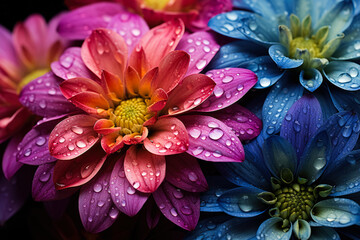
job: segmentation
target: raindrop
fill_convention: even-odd
[[[189,132],[190,136],[196,139],[200,136],[201,132],[202,131],[196,128],[193,128],[189,130]]]
[[[191,173],[188,173],[188,177],[190,181],[194,182],[198,180],[198,177],[196,173],[192,172],[189,172]]]
[[[165,207],[165,205],[163,204],[161,204],[158,206],[160,210],[164,209]]]
[[[136,181],[133,183],[133,187],[136,189],[140,187],[140,183]]]
[[[253,31],[255,31],[257,28],[257,24],[253,21],[252,20],[249,24],[249,28]]]
[[[204,151],[204,148],[200,146],[197,147],[197,148],[192,151],[192,153],[196,156],[200,154]]]
[[[104,206],[105,202],[104,201],[100,201],[97,203],[98,207],[100,207]]]
[[[300,132],[301,128],[301,125],[300,124],[297,120],[295,121],[293,126],[295,131],[298,132]]]
[[[222,96],[224,92],[224,90],[222,88],[218,87],[214,90],[214,94],[217,98]]]
[[[342,132],[343,137],[347,138],[351,136],[352,130],[350,127],[351,126],[345,126]]]
[[[201,70],[206,66],[207,62],[206,60],[202,59],[203,60],[199,60],[196,64],[196,68],[199,70]]]
[[[50,173],[48,172],[44,172],[39,176],[39,180],[44,183],[48,181],[50,178]]]
[[[231,76],[225,76],[222,80],[223,83],[229,83],[229,82],[233,81],[234,78]]]
[[[260,80],[260,84],[262,87],[266,87],[270,86],[271,82],[272,81],[268,78],[261,78]]]
[[[225,24],[224,25],[224,26],[227,30],[232,31],[234,30],[234,27],[231,25],[227,23]]]
[[[237,14],[233,12],[230,12],[226,14],[226,18],[231,21],[236,21],[238,18]]]
[[[68,55],[66,56],[61,58],[60,63],[64,68],[70,68],[72,65],[74,61],[74,59],[72,55]]]
[[[97,183],[97,185],[96,183],[93,187],[94,192],[99,193],[101,190],[102,192],[102,185]]]
[[[42,109],[45,109],[46,108],[46,104],[45,100],[41,100],[39,103],[39,107]]]
[[[84,165],[81,169],[81,173],[80,171],[81,174],[81,177],[84,178],[88,177],[93,172],[93,168],[89,167],[91,166],[89,165],[85,166],[84,168]]]
[[[176,189],[173,193],[173,196],[178,199],[180,199],[184,197],[184,196],[180,189]]]
[[[81,140],[80,140],[76,142],[77,147],[81,148],[85,148],[86,146],[85,142],[84,142]]]
[[[113,219],[117,218],[119,211],[117,209],[113,208],[112,208],[109,214],[109,216]]]
[[[178,215],[178,214],[175,208],[172,208],[170,211],[171,215],[175,217],[179,216]]]
[[[29,148],[25,150],[24,155],[26,157],[30,156],[32,152],[32,150],[33,149]]]
[[[209,137],[213,140],[217,140],[221,138],[224,134],[224,133],[221,129],[217,128],[213,129],[209,132]]]
[[[321,170],[326,164],[326,159],[322,157],[317,157],[319,158],[315,159],[314,164],[314,168],[317,170]]]
[[[358,76],[358,71],[355,67],[351,67],[349,70],[349,73],[352,78],[353,76],[353,78]]]
[[[219,126],[217,123],[213,122],[209,122],[208,125],[209,128],[218,128]]]
[[[127,193],[130,195],[132,195],[136,192],[134,188],[130,186],[127,188]]]
[[[347,73],[343,73],[339,75],[338,82],[341,83],[347,83],[351,81],[352,80],[351,76]]]
[[[204,45],[203,50],[208,53],[209,52],[212,50],[207,46],[205,46]]]
[[[72,151],[76,148],[75,147],[73,144],[69,144],[68,147],[69,150]]]
[[[187,206],[184,206],[180,209],[181,211],[184,215],[189,215],[193,214],[193,212],[191,208]]]
[[[336,215],[332,213],[330,213],[327,218],[326,220],[329,222],[333,222],[336,218]]]
[[[45,144],[46,140],[45,138],[40,136],[36,141],[36,145],[39,146],[43,146]]]
[[[141,33],[139,29],[132,29],[131,32],[135,37],[138,37]]]
[[[73,126],[72,128],[71,126],[71,131],[79,135],[80,135],[84,132],[83,129],[77,126]]]
[[[56,93],[56,89],[54,88],[52,88],[48,90],[48,94],[51,95],[55,95]]]
[[[348,224],[351,220],[349,216],[344,214],[344,215],[341,216],[339,220],[340,223],[343,224]]]
[[[245,87],[241,84],[240,83],[237,87],[237,91],[242,91],[244,88]]]
[[[64,137],[60,137],[59,139],[59,143],[64,143],[66,139]]]

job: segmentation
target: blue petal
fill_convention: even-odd
[[[241,19],[249,17],[252,13],[244,11],[231,11],[231,12],[219,14],[213,17],[209,20],[208,25],[214,31],[226,36],[239,39],[247,39],[238,28],[241,26]]]
[[[333,87],[328,89],[331,97],[331,99],[335,106],[338,111],[351,111],[360,112],[360,91],[351,91],[351,92],[340,89],[336,87]]]
[[[332,227],[347,227],[359,223],[360,219],[360,207],[357,203],[352,200],[343,198],[335,198],[333,199],[329,199],[321,201],[314,205],[310,213],[313,220],[325,226]]]
[[[238,187],[227,181],[222,177],[218,176],[213,176],[211,177],[207,177],[207,181],[209,186],[209,190],[205,192],[201,193],[201,195],[200,210],[206,212],[221,212],[223,211],[220,207],[217,201],[220,196],[225,192],[232,189]]]
[[[338,112],[338,111],[332,103],[333,101],[331,97],[329,92],[329,88],[327,84],[323,84],[322,86],[317,89],[318,90],[314,92],[313,95],[315,95],[321,106],[322,113],[323,117],[323,119],[327,119],[334,114]],[[333,88],[340,89],[336,87],[335,87]]]
[[[302,157],[301,157],[299,165],[298,176],[304,178],[308,179],[308,183],[310,184],[317,180],[326,168],[326,166],[329,161],[330,157],[331,145],[329,137],[325,130],[320,132],[315,136],[312,139],[307,146]]]
[[[234,7],[242,9],[251,10],[251,8],[242,0],[232,0],[233,6]]]
[[[287,112],[292,105],[302,96],[304,88],[299,84],[293,82],[290,75],[286,75],[286,76],[275,84],[271,89],[264,103],[262,113],[263,126],[264,134],[272,135],[278,133],[280,129],[281,124]]]
[[[274,62],[269,56],[262,56],[252,60],[241,63],[238,67],[248,69],[252,71],[256,74],[258,78],[258,82],[256,84],[253,88],[257,89],[261,89],[269,87],[276,83],[284,74],[284,73],[285,72],[278,68],[278,67]]]
[[[323,70],[323,72],[326,77],[330,82],[336,86],[345,90],[351,91],[355,91],[360,89],[360,74],[359,76],[360,69],[360,65],[357,64],[352,62],[342,61],[331,61]]]
[[[360,176],[359,172],[360,166],[360,149],[352,152],[337,161],[336,166],[329,171],[325,171],[322,177],[322,182],[326,182],[326,183],[334,186],[332,196],[341,196],[358,192],[360,191]]]
[[[322,75],[320,71],[316,69],[305,69],[307,70],[302,70],[300,73],[299,78],[301,85],[309,91],[312,92],[319,88],[323,81],[323,79]]]
[[[359,136],[360,126],[359,118],[358,114],[350,112],[341,112],[331,116],[328,120],[319,130],[320,131],[326,130],[330,138],[333,148],[331,154],[330,161],[336,161],[350,152],[351,152],[354,147]],[[328,167],[328,171],[336,165],[331,163]]]
[[[238,40],[240,41],[235,41],[225,45],[221,47],[219,51],[211,61],[206,68],[207,70],[215,69],[219,69],[229,67],[238,67],[242,63],[261,56],[267,55],[267,48],[264,47],[252,42],[247,40],[248,41]]]
[[[355,16],[351,24],[346,30],[344,33],[345,35],[344,40],[343,38],[342,43],[346,43],[351,42],[355,40],[359,40],[360,38],[360,33],[358,30],[360,27],[360,15],[356,15],[358,16]],[[355,9],[358,11],[360,11],[360,6],[358,5],[359,6]],[[360,1],[356,0],[359,2],[360,2]]]
[[[360,239],[360,227],[358,226],[352,226],[350,227],[338,229],[337,230],[339,233],[347,237],[349,238],[347,239]]]
[[[288,240],[291,238],[292,232],[292,224],[290,228],[287,232],[284,232],[282,228],[281,229],[282,222],[282,218],[276,217],[272,217],[262,223],[259,228],[257,232],[257,239],[262,240],[271,239],[284,240]]]
[[[255,12],[267,18],[270,18],[271,21],[275,21],[275,16],[280,15],[286,15],[286,12],[289,12],[291,3],[290,2],[292,1],[281,1],[261,0],[254,1],[252,0],[243,0],[244,3],[248,6]]]
[[[335,240],[341,240],[339,235],[338,234],[334,229],[326,227],[315,227],[311,228],[311,235],[309,240],[326,240],[330,239]]]
[[[312,95],[306,94],[292,105],[282,122],[280,130],[280,135],[289,141],[295,149],[298,160],[302,155],[305,147],[308,142],[314,135],[317,130],[322,124],[322,114],[320,104],[316,98]]]
[[[341,44],[332,56],[331,58],[334,60],[356,60],[360,58],[360,39],[357,39],[352,41],[342,42]]]
[[[227,191],[221,195],[218,199],[218,203],[222,210],[226,213],[233,216],[238,217],[253,217],[259,215],[267,210],[268,206],[264,203],[258,198],[258,194],[265,191],[263,191],[255,188],[240,187]]]
[[[354,13],[354,8],[353,4],[351,0],[345,0],[341,2],[340,2],[334,6],[333,7],[332,9],[325,13],[317,23],[314,28],[314,32],[317,32],[318,29],[324,26],[330,26],[328,35],[328,39],[332,39],[336,37],[337,34],[344,32],[346,28],[350,25],[353,19]],[[325,3],[328,4],[330,3]]]
[[[280,45],[272,45],[269,49],[269,54],[273,61],[277,64],[279,68],[284,69],[291,69],[296,68],[302,65],[303,64],[303,60],[301,59],[292,59],[288,57],[287,58],[288,52],[288,51],[284,46]]]
[[[285,139],[277,135],[273,135],[266,139],[265,140],[263,146],[263,154],[265,163],[274,176],[276,176],[280,178],[280,174],[282,169],[286,168],[290,169],[294,174],[296,170],[297,161],[295,152],[291,144]]]

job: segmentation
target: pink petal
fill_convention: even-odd
[[[236,102],[240,99],[256,84],[257,80],[257,76],[251,71],[246,69],[236,68],[226,68],[224,69],[212,70],[206,73],[207,77],[208,76],[216,82],[216,87],[215,87],[212,95],[201,105],[195,111],[207,112],[211,111],[215,111],[226,107]]]
[[[165,177],[165,170],[166,166],[165,157],[159,155],[155,155],[142,148],[142,146],[133,145],[127,150],[126,155],[124,161],[124,166],[126,177],[128,180],[136,190],[146,193],[151,193],[155,191],[163,181]]]
[[[68,161],[60,160],[57,161],[55,166],[53,180],[58,190],[73,187],[79,186],[84,184],[91,180],[98,172],[102,166],[107,157],[107,155],[101,148],[100,144],[97,144],[90,150],[78,157],[74,159]]]
[[[182,51],[172,51],[163,58],[159,64],[159,70],[157,76],[151,84],[152,89],[154,90],[158,88],[162,88],[167,93],[176,87],[187,71],[189,65],[190,57],[186,52]]]
[[[216,42],[214,37],[211,33],[207,32],[197,32],[186,36],[182,38],[176,49],[186,51],[190,55],[191,59],[187,74],[185,75],[195,74],[201,72],[208,64],[218,51],[220,46]]]
[[[188,115],[178,117],[185,125],[190,136],[189,141],[190,144],[187,153],[197,158],[208,161],[221,162],[240,162],[244,161],[244,150],[240,141],[233,131],[230,128],[222,122],[212,117],[199,115]]]
[[[126,177],[124,169],[124,159],[125,155],[124,154],[120,156],[118,155],[112,155],[112,158],[118,158],[118,160],[114,159],[112,160],[116,161],[115,165],[111,174],[110,187],[111,196],[114,203],[119,210],[129,216],[135,216],[140,210],[150,195],[150,194],[137,191],[133,187],[129,182]]]
[[[72,78],[62,82],[60,85],[60,88],[63,95],[68,99],[74,96],[79,93],[84,92],[92,92],[104,95],[105,97],[105,93],[103,89],[100,85],[100,84],[91,79],[79,77],[75,77],[77,78]]]
[[[75,106],[92,115],[95,115],[100,117],[104,116],[108,116],[108,113],[105,111],[111,107],[112,107],[112,102],[107,99],[104,95],[98,93],[86,91],[84,92],[78,93],[78,94],[68,99],[69,101],[75,105]]]
[[[86,6],[79,8],[69,12],[62,17],[60,21],[58,30],[60,35],[68,39],[75,40],[81,40],[85,38],[90,35],[91,31],[97,28],[102,28],[106,27],[114,16],[125,11],[121,5],[116,3],[109,3],[103,2],[101,3],[96,3]]]
[[[91,34],[84,42],[81,49],[81,55],[84,62],[87,67],[101,79],[101,71],[105,70],[106,71],[116,75],[122,79],[123,79],[123,74],[126,66],[128,53],[126,44],[124,40],[120,35],[113,31],[106,29],[95,29]]]
[[[106,119],[99,119],[99,121],[98,119],[94,125],[94,130],[100,134],[107,135],[118,131],[122,129],[119,127],[115,127],[114,122],[110,120]]]
[[[72,78],[78,77],[82,77],[91,79],[95,79],[97,78],[86,66],[81,57],[81,48],[77,47],[70,47],[69,49],[68,47],[60,57],[58,61],[53,62],[51,65],[52,70],[56,76],[66,80]]]
[[[147,24],[144,20],[143,18],[136,14],[125,12],[122,13],[115,16],[114,16],[108,25],[107,28],[113,30],[119,34],[123,37],[128,47],[129,51],[128,53],[130,54],[135,46],[144,34],[149,31],[149,28]]]
[[[192,193],[184,191],[175,187],[169,183],[165,181],[153,195],[154,199],[158,206],[160,210],[164,215],[164,216],[177,225],[187,230],[193,230],[196,226],[200,216],[200,198],[198,193]]]
[[[5,149],[5,150],[2,161],[2,168],[4,175],[7,180],[11,179],[17,171],[21,168],[23,164],[18,162],[16,157],[18,152],[18,146],[24,136],[25,132],[20,132],[11,138]]]
[[[215,82],[210,78],[205,75],[201,74],[194,74],[184,78],[182,82],[169,94],[168,100],[166,105],[162,111],[163,114],[168,114],[172,115],[181,113],[186,112],[198,106],[208,98],[212,93],[215,86]]]
[[[191,192],[203,192],[208,189],[208,185],[199,165],[196,158],[186,153],[176,155],[166,156],[167,169],[166,170],[166,181],[179,188]]]
[[[30,117],[33,114],[25,107],[20,107],[11,117],[7,117],[0,119],[0,143],[3,142],[13,135],[21,129]]]
[[[2,56],[2,59],[6,59],[12,63],[12,65],[15,65],[20,66],[19,60],[14,48],[13,44],[12,35],[9,30],[2,26],[0,26],[0,56]]]
[[[81,220],[86,231],[93,233],[97,233],[102,231],[110,227],[118,217],[119,211],[111,200],[111,196],[109,187],[110,185],[111,172],[114,166],[114,162],[107,164],[92,180],[92,181],[82,187],[80,191],[79,200],[79,211]]]
[[[186,151],[188,147],[189,139],[188,134],[184,125],[179,119],[172,117],[164,117],[166,118],[161,118],[156,121],[155,125],[149,127],[149,133],[148,137],[144,141],[144,147],[150,152],[156,155],[169,155],[181,153]]]
[[[103,149],[107,154],[111,154],[115,152],[120,150],[124,145],[124,139],[123,137],[119,135],[118,130],[114,132],[106,135],[102,137],[101,141],[101,145]]]
[[[35,201],[47,201],[58,200],[66,198],[70,196],[76,192],[79,188],[73,188],[61,190],[56,190],[54,182],[52,180],[54,171],[55,163],[50,163],[46,164],[43,164],[38,167],[35,173],[32,183],[32,196]]]
[[[133,50],[129,59],[129,66],[135,69],[137,73],[138,73],[140,78],[143,78],[147,72],[151,69],[150,64],[145,53],[143,48],[141,47],[137,47],[136,50]]]
[[[230,105],[231,106],[220,111],[212,112],[210,115],[218,119],[224,123],[231,128],[234,133],[239,137],[241,141],[245,141],[253,139],[259,135],[262,129],[262,121],[253,113],[247,109],[237,104]]]
[[[131,58],[137,58],[136,54],[137,50],[143,48],[144,52],[147,59],[150,64],[150,68],[158,66],[162,58],[166,56],[170,52],[175,49],[184,32],[184,25],[182,21],[178,19],[174,19],[176,20],[169,21],[153,28],[144,35],[139,42],[135,49],[131,55]],[[131,59],[130,62],[134,62]]]
[[[75,115],[61,121],[52,131],[49,138],[49,147],[51,155],[59,159],[63,160],[72,159],[84,153],[94,145],[99,139],[99,135],[92,129],[97,119],[93,117],[86,115]]]

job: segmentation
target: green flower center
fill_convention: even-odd
[[[25,86],[33,80],[41,76],[50,71],[50,68],[45,68],[41,69],[36,69],[27,74],[19,83],[17,86],[18,93],[19,92],[20,92],[24,86]]]
[[[121,101],[114,111],[115,118],[114,122],[116,127],[121,127],[120,134],[125,135],[135,133],[141,133],[143,124],[153,116],[147,109],[148,105],[147,104],[148,99],[138,98],[134,98],[122,101]]]

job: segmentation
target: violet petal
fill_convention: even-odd
[[[11,138],[11,139],[6,147],[2,162],[2,168],[4,175],[7,180],[11,179],[14,174],[20,169],[23,164],[18,162],[16,158],[17,153],[19,148],[18,147],[25,133],[21,132]]]

